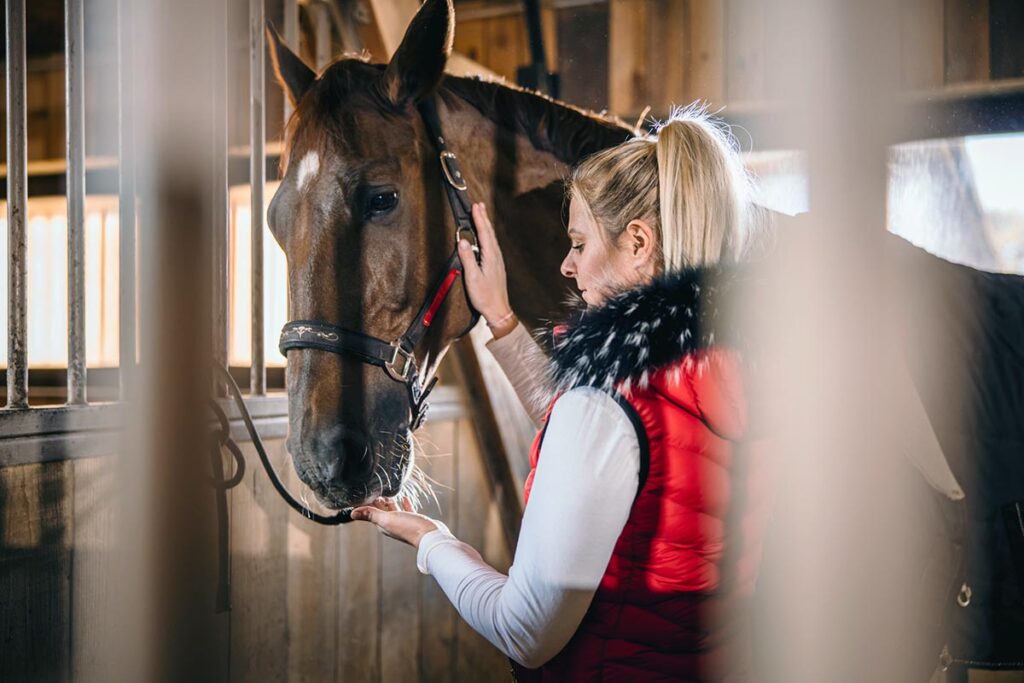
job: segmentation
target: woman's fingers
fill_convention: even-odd
[[[479,237],[484,258],[490,258],[501,253],[492,224],[487,213],[486,205],[482,203],[475,203],[472,208],[473,216],[478,232]]]
[[[412,512],[412,508],[408,501],[403,501],[400,510],[394,501],[383,503],[376,501],[371,505],[364,505],[352,510],[352,520],[371,522],[387,535],[416,547],[424,535],[438,528],[436,523],[428,517]],[[392,506],[393,509],[382,509],[381,505]]]
[[[468,280],[475,279],[481,272],[481,266],[477,261],[471,245],[466,239],[460,239],[458,246],[460,258],[463,268],[464,276]]]

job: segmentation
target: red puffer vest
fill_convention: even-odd
[[[750,674],[749,603],[755,585],[769,505],[767,469],[761,445],[750,432],[742,361],[737,352],[709,344],[714,335],[698,332],[691,324],[702,319],[697,309],[684,325],[692,334],[681,333],[659,315],[657,305],[640,319],[685,339],[670,362],[664,364],[659,333],[650,331],[642,342],[630,334],[629,308],[617,300],[608,305],[619,311],[610,321],[588,319],[556,344],[555,365],[560,391],[581,385],[600,386],[610,391],[631,418],[641,446],[640,488],[591,605],[574,636],[559,654],[536,671],[513,665],[518,681],[673,681],[742,680]],[[630,371],[609,374],[603,381],[591,362],[603,347],[610,335],[620,335],[629,349],[610,349],[608,357],[621,361]],[[544,434],[543,430],[534,441],[526,493],[528,498]],[[679,294],[677,282],[658,282],[670,286],[668,301],[674,304]],[[630,364],[631,353],[634,361],[653,358],[655,366]],[[619,297],[627,303],[637,300],[636,292]],[[599,346],[588,345],[584,332]],[[565,354],[575,338],[574,353]],[[567,384],[564,372],[575,373]]]

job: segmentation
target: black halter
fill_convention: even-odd
[[[308,320],[293,320],[284,325],[279,342],[279,349],[285,356],[290,349],[316,349],[353,357],[365,363],[380,367],[394,380],[406,386],[410,409],[410,429],[415,430],[422,424],[428,405],[425,401],[436,383],[436,376],[425,386],[413,352],[427,332],[456,279],[464,274],[457,247],[461,238],[468,238],[479,260],[479,246],[466,185],[455,154],[449,150],[442,132],[434,100],[430,98],[419,104],[419,111],[429,134],[438,149],[444,184],[455,224],[453,251],[444,270],[408,328],[397,340],[389,341],[320,321]],[[474,309],[467,296],[466,301],[471,313],[470,325],[457,336],[464,336],[479,320],[479,312]]]

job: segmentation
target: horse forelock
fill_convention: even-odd
[[[354,129],[354,112],[359,109],[374,111],[385,117],[396,116],[401,112],[388,99],[381,81],[385,65],[367,63],[367,55],[344,55],[325,67],[295,108],[285,126],[284,145],[279,168],[282,177],[287,173],[293,150],[298,147],[306,151],[315,151],[322,156],[330,153],[333,147],[352,145]]]

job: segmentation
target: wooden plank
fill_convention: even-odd
[[[73,492],[73,470],[69,461],[18,466],[0,469],[0,615],[0,680],[56,681],[70,679],[70,598]]]
[[[386,683],[396,683],[416,680],[419,674],[421,621],[419,608],[420,588],[419,575],[415,565],[415,550],[406,544],[384,536],[381,542],[381,602],[382,608],[380,632],[381,664],[381,682]]]
[[[120,563],[114,555],[117,544],[117,522],[116,509],[118,477],[116,471],[117,457],[98,457],[73,461],[75,484],[74,509],[74,545],[72,649],[72,668],[76,681],[94,681],[98,683],[115,680],[119,664],[119,650],[117,600],[122,593],[117,575]]]
[[[421,577],[421,651],[419,680],[435,683],[455,682],[455,649],[457,614],[447,597],[432,577]],[[427,425],[425,432],[423,457],[419,459],[419,465],[425,474],[434,482],[433,486],[436,503],[421,507],[422,512],[443,522],[453,529],[457,526],[455,512],[455,450],[458,421],[452,420]]]
[[[629,115],[642,108],[641,102],[646,98],[645,90],[648,68],[645,44],[647,21],[647,0],[609,0],[609,38],[608,42],[609,84],[609,109],[614,114]]]
[[[516,82],[517,67],[529,64],[528,46],[522,16],[511,15],[491,18],[483,20],[484,41],[487,46],[487,67],[512,82]]]
[[[66,114],[64,105],[65,97],[65,88],[64,69],[46,71],[47,87],[47,97],[49,108],[47,116],[49,125],[46,129],[47,133],[46,154],[44,158],[61,158],[65,156],[65,136]]]
[[[690,0],[687,4],[686,48],[684,84],[680,104],[685,104],[695,100],[705,100],[713,106],[723,104],[725,99],[725,0]]]
[[[766,41],[765,31],[766,11],[764,3],[759,0],[728,0],[726,7],[726,95],[729,103],[759,101],[765,98],[765,76],[763,64],[765,59]]]
[[[545,50],[546,66],[549,72],[557,72],[558,68],[559,60],[558,25],[557,13],[551,2],[542,2],[541,7],[541,20],[542,34]]]
[[[901,82],[906,87],[916,89],[924,89],[940,87],[944,80],[944,37],[943,33],[944,11],[944,0],[908,0],[900,4]]]
[[[464,55],[470,59],[485,65],[490,65],[487,42],[484,37],[485,20],[475,20],[457,24],[453,45],[454,50]]]
[[[232,492],[230,503],[232,565],[231,569],[232,601],[230,636],[230,673],[232,681],[285,680],[289,669],[287,573],[288,569],[288,516],[291,510],[280,498],[260,466],[257,454],[251,444],[243,444],[242,449],[249,467],[243,480]],[[267,451],[280,476],[291,464],[282,439],[266,441]]]
[[[987,81],[990,77],[989,21],[989,0],[945,0],[945,83],[958,83],[968,81]]]
[[[609,62],[614,60],[607,45],[598,40],[589,39],[594,35],[601,35],[609,30],[609,8],[607,4],[603,4],[578,6],[557,10],[558,38],[560,57],[558,64],[561,98],[579,106],[599,111],[609,107],[609,89],[610,85]]]
[[[336,666],[337,680],[341,682],[354,681],[376,683],[381,680],[381,628],[380,547],[382,539],[387,541],[372,524],[356,522],[337,530],[339,555]]]
[[[341,536],[349,529],[318,525],[290,511],[287,527],[288,554],[287,561],[288,680],[294,682],[311,683],[336,679],[336,651],[339,601],[338,548]],[[294,468],[290,463],[281,470],[282,478],[291,491],[298,493],[303,487]]]
[[[489,540],[488,511],[493,503],[490,483],[472,420],[459,420],[456,447],[456,527],[454,531],[459,538],[482,552],[493,545],[494,539]],[[460,681],[469,680],[483,680],[508,676],[509,664],[505,656],[459,618],[456,630],[456,679]],[[489,531],[494,535],[493,524]]]

